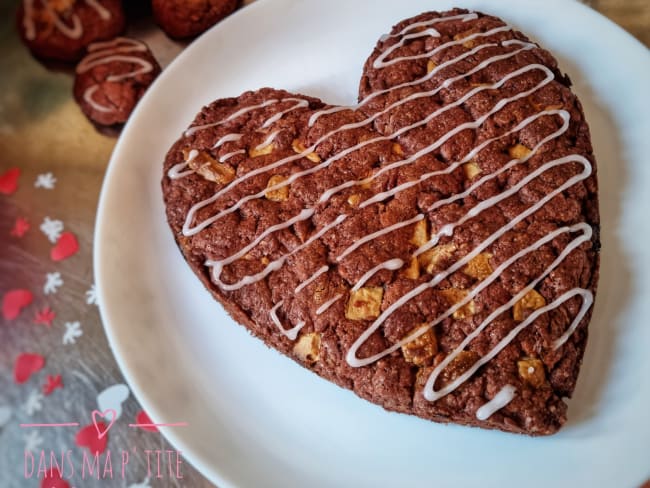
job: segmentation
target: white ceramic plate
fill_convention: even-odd
[[[219,486],[263,487],[497,486],[501,487],[594,486],[634,487],[650,475],[650,353],[650,253],[646,247],[650,237],[650,136],[648,82],[650,78],[650,56],[645,48],[609,21],[576,2],[553,0],[496,2],[492,0],[418,1],[372,0],[262,0],[234,15],[191,45],[161,76],[133,114],[113,154],[101,197],[95,242],[95,263],[103,321],[113,350],[132,389],[152,418],[160,422],[189,422],[189,427],[164,429],[164,434],[194,465]],[[166,223],[160,190],[161,166],[166,151],[204,103],[267,85],[321,97],[333,103],[354,103],[362,65],[379,36],[399,20],[426,10],[452,8],[454,4],[497,14],[536,39],[558,56],[562,69],[570,74],[591,126],[599,168],[603,229],[601,281],[584,367],[569,412],[570,422],[557,436],[533,438],[432,423],[408,416],[388,413],[319,378],[250,337],[243,328],[235,325],[197,280],[179,254]]]

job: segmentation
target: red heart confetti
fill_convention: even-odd
[[[0,193],[6,194],[8,195],[13,193],[17,190],[18,186],[18,181],[20,174],[20,168],[11,168],[1,175],[0,176]]]
[[[24,307],[28,306],[33,301],[33,295],[29,290],[19,289],[14,289],[6,293],[3,298],[2,305],[2,312],[5,320],[12,320],[18,317]]]
[[[46,472],[41,482],[41,488],[70,488],[70,485],[66,481],[62,479],[60,473],[55,469],[51,469]]]
[[[45,364],[45,360],[43,356],[35,353],[21,353],[16,359],[14,371],[14,379],[17,384],[23,384],[30,378],[32,374],[41,370]]]
[[[106,431],[106,425],[102,422],[93,423],[82,428],[76,435],[75,442],[79,447],[87,447],[92,454],[98,453],[102,454],[105,450],[108,442],[108,434]],[[98,431],[105,433],[100,439]]]
[[[55,312],[51,311],[50,307],[45,307],[45,308],[37,312],[34,319],[34,324],[42,324],[48,327],[51,327],[53,321],[56,316]]]
[[[56,244],[52,249],[50,254],[52,261],[60,261],[68,258],[76,254],[79,249],[78,241],[73,233],[69,232],[63,232],[60,236]]]
[[[16,237],[23,237],[29,229],[30,225],[27,219],[23,217],[20,217],[15,220],[14,226],[10,232],[10,235]]]
[[[42,391],[45,396],[49,396],[54,390],[59,388],[63,388],[62,378],[60,374],[55,376],[49,375],[47,376],[46,381],[42,388]]]
[[[142,426],[142,424],[153,424],[153,423],[147,413],[143,409],[136,415],[136,424],[139,424],[139,428],[147,431],[154,432],[158,432],[158,428],[154,426]]]

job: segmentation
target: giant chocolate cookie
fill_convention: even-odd
[[[358,105],[339,108],[302,95],[267,88],[216,102],[204,108],[166,156],[162,185],[169,223],[184,257],[209,290],[237,320],[265,342],[325,378],[385,408],[430,419],[538,435],[555,433],[567,419],[564,399],[573,393],[584,350],[598,272],[599,224],[595,163],[583,111],[552,56],[499,19],[456,9],[445,13],[427,13],[402,22],[380,40],[365,66]]]

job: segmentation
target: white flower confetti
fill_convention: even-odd
[[[96,290],[95,284],[92,284],[90,288],[86,291],[85,296],[86,294],[86,303],[89,305],[98,305],[98,298]]]
[[[43,439],[40,435],[38,431],[34,430],[28,433],[24,438],[25,444],[25,451],[37,451],[43,443]]]
[[[64,283],[62,278],[60,272],[56,272],[52,273],[46,273],[46,282],[43,288],[44,295],[52,294],[57,292],[59,287],[61,287]]]
[[[29,395],[23,407],[24,412],[29,416],[33,416],[38,411],[42,410],[42,405],[43,395],[37,390],[32,390]]]
[[[82,336],[83,332],[80,322],[76,321],[77,322],[68,322],[64,324],[66,329],[65,333],[64,333],[62,341],[64,345],[75,344],[77,338]]]
[[[62,221],[58,220],[53,220],[46,216],[43,222],[40,227],[40,229],[47,237],[51,243],[56,243],[58,240],[63,230],[64,226]]]
[[[41,188],[50,190],[54,188],[57,180],[51,172],[46,173],[38,175],[34,184],[34,188]]]

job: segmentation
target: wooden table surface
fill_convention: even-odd
[[[584,2],[603,14],[618,24],[633,35],[648,47],[650,47],[650,0],[589,0]]]
[[[0,176],[11,168],[20,168],[19,190],[10,195],[0,194],[0,297],[13,289],[30,289],[35,301],[12,323],[0,317],[0,487],[40,487],[37,479],[25,480],[23,449],[75,449],[75,436],[82,425],[91,424],[90,412],[98,406],[98,396],[108,388],[125,382],[110,351],[92,295],[92,238],[97,201],[105,169],[116,139],[96,132],[81,114],[70,95],[72,80],[69,72],[49,71],[30,56],[17,37],[13,21],[17,0],[0,0]],[[213,486],[187,463],[183,464],[183,479],[148,479],[145,451],[172,449],[160,434],[128,428],[128,423],[136,420],[141,407],[124,385],[113,390],[113,397],[125,395],[120,422],[111,429],[109,446],[116,450],[127,446],[135,450],[126,477],[119,481],[85,480],[83,486],[144,488],[148,487],[187,486],[195,488],[206,488]],[[594,0],[585,2],[620,25],[650,47],[650,0]],[[147,41],[164,67],[185,47],[167,38],[147,19],[130,28],[128,34]],[[46,219],[61,222],[65,232],[72,232],[79,241],[79,253],[58,264],[50,259],[51,244],[40,228]],[[15,359],[23,352],[39,353],[46,358],[45,366],[22,385],[14,380]],[[82,422],[79,428],[29,432],[19,427],[19,423],[74,420]],[[63,387],[44,395],[43,386],[60,373]],[[11,234],[20,218],[25,218],[30,228],[22,237]],[[47,325],[48,314],[42,314],[38,325],[37,314],[49,310],[55,314]],[[50,223],[48,232],[56,234],[56,223]],[[41,176],[51,172],[56,179]]]

